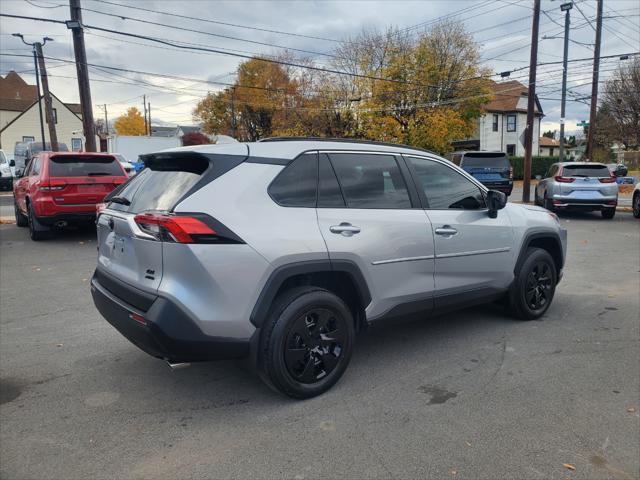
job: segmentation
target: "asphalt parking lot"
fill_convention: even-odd
[[[563,215],[560,220],[569,231],[568,265],[552,306],[542,321],[522,322],[513,320],[494,307],[476,308],[421,322],[371,330],[359,339],[352,362],[342,380],[326,395],[300,403],[278,395],[266,388],[242,362],[205,363],[171,372],[164,363],[140,352],[100,317],[92,304],[88,284],[96,259],[95,231],[68,231],[46,242],[31,242],[25,229],[0,224],[0,478],[27,478],[405,478],[632,479],[640,477],[640,222],[624,211],[611,220],[603,221],[598,213]]]

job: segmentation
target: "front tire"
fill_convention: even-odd
[[[544,198],[543,202],[543,207],[548,210],[552,212],[555,210],[554,205],[553,207],[553,202],[552,200],[548,198]]]
[[[269,386],[284,394],[297,399],[311,398],[327,391],[340,379],[347,367],[352,353],[355,333],[352,315],[346,304],[338,297],[329,291],[316,287],[298,287],[283,293],[277,298],[265,324],[260,346],[259,367],[261,376]]]
[[[633,197],[633,204],[632,202],[633,208],[633,214],[635,218],[640,218],[640,193],[636,193]]]
[[[509,293],[510,310],[514,315],[523,320],[532,320],[540,318],[548,309],[553,299],[557,282],[557,273],[553,259],[547,251],[539,248],[529,248],[526,253],[526,257],[517,274]]]
[[[610,219],[614,218],[616,210],[615,208],[606,208],[608,209],[603,209],[601,210],[601,214],[604,219]]]

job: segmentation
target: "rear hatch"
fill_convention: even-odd
[[[567,180],[560,181],[562,195],[571,197],[577,200],[596,200],[603,196],[608,196],[615,195],[617,191],[617,185],[607,166],[602,164],[580,164],[576,165],[566,164],[562,166],[560,178]]]
[[[102,202],[106,195],[119,185],[126,181],[126,174],[114,156],[96,155],[80,154],[82,155],[54,155],[50,157],[48,169],[49,185],[53,200],[59,206],[87,206],[89,211],[93,211],[96,204]]]
[[[473,152],[469,153],[465,153],[461,161],[460,166],[479,181],[483,183],[494,184],[508,183],[512,176],[512,169],[506,154],[498,152]]]
[[[246,157],[247,147],[242,145],[240,150],[244,155],[211,155],[185,151],[162,153],[145,157],[146,168],[108,196],[106,208],[98,215],[97,228],[99,252],[98,259],[98,270],[137,288],[150,292],[157,291],[163,275],[163,242],[173,240],[167,236],[161,221],[174,218],[172,214],[174,208],[181,200],[243,161]],[[172,223],[169,227],[172,234],[176,225]]]

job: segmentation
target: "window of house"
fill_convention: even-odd
[[[318,172],[317,157],[317,152],[300,156],[285,168],[276,178],[271,184],[268,191],[271,196],[279,205],[291,207],[316,207],[317,176]]]
[[[516,130],[516,115],[507,115],[507,131],[510,132],[515,132]]]
[[[515,156],[516,154],[516,145],[514,144],[507,144],[506,148],[507,152],[507,155],[511,156]]]
[[[483,194],[479,187],[454,169],[435,161],[422,158],[408,157],[409,161],[413,167],[427,200],[429,209],[481,209],[486,207]]]
[[[498,114],[493,114],[492,131],[494,132],[498,132],[498,126],[499,118]]]
[[[395,158],[389,155],[346,153],[330,153],[331,163],[336,174],[348,208],[396,209],[411,208],[411,204],[407,188]]]

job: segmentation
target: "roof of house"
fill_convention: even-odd
[[[491,82],[490,86],[493,95],[493,99],[483,107],[486,111],[495,112],[522,112],[526,113],[526,108],[519,108],[518,104],[521,98],[527,98],[528,94],[528,88],[517,80],[512,80],[503,82]],[[536,115],[543,115],[541,106],[536,95],[535,110]]]
[[[543,136],[539,138],[539,146],[542,147],[559,147],[559,141],[556,140],[548,137]]]
[[[36,102],[38,97],[37,85],[28,85],[25,81],[19,74],[14,71],[10,71],[5,77],[0,76],[0,110],[20,112],[24,112]],[[65,105],[74,113],[79,115],[82,113],[80,104],[74,103],[66,103]]]

